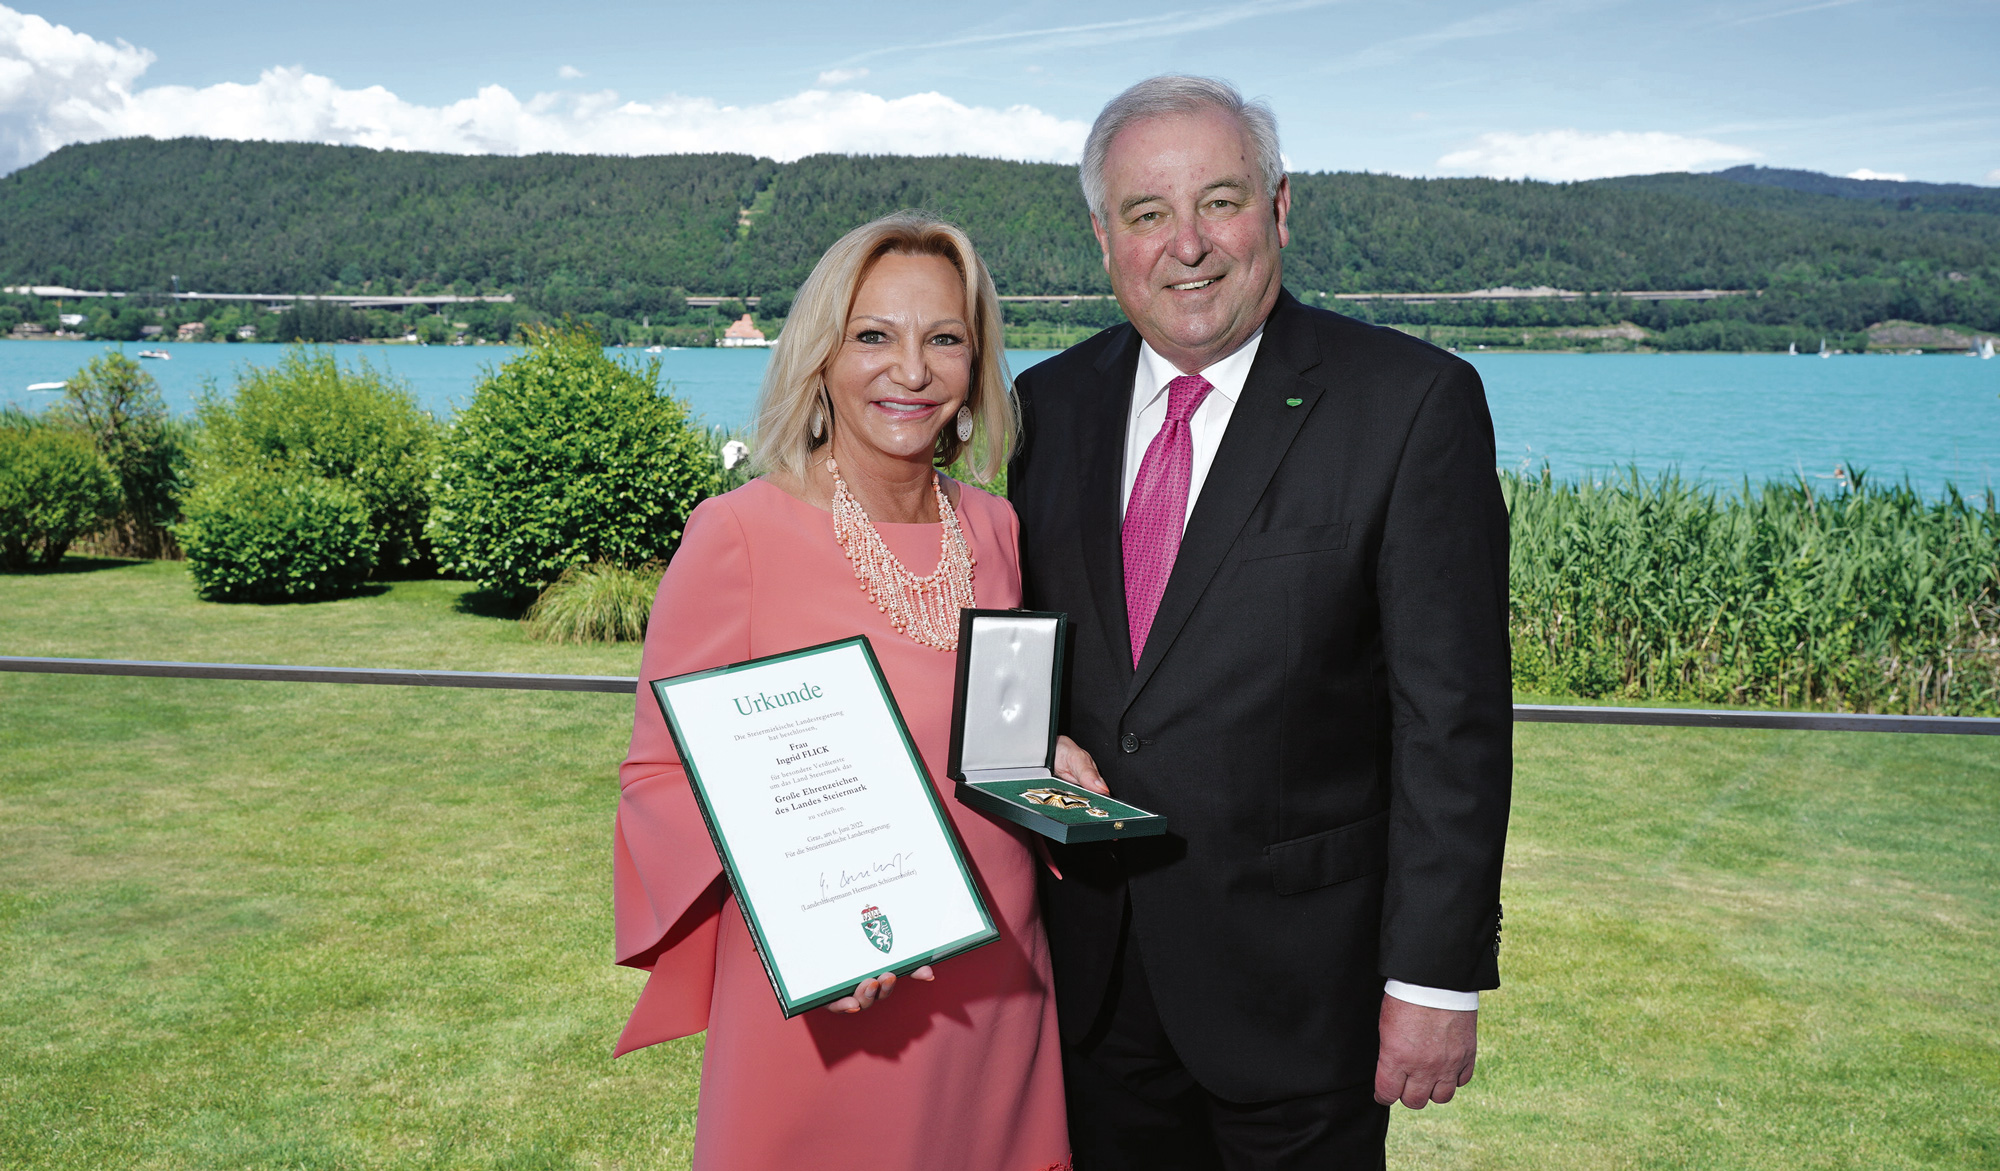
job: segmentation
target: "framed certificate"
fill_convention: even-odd
[[[784,1014],[788,1018],[848,995],[863,979],[885,973],[903,974],[998,939],[997,929],[865,635],[706,671],[651,681],[701,812]]]

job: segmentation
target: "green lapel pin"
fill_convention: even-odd
[[[1295,408],[1303,405],[1303,399],[1295,397],[1285,399],[1286,406]]]

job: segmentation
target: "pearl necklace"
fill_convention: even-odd
[[[975,605],[971,582],[974,560],[963,537],[956,514],[935,471],[932,479],[941,523],[939,566],[927,577],[919,578],[910,572],[890,550],[861,505],[850,494],[833,458],[826,462],[833,479],[832,512],[835,538],[854,566],[859,586],[889,619],[894,629],[922,645],[946,652],[958,648],[959,610]]]

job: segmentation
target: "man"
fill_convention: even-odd
[[[1068,612],[1075,626],[1064,729],[1093,756],[1110,793],[1169,818],[1168,836],[1062,849],[1045,897],[1063,1027],[1072,1137],[1079,1169],[1381,1167],[1389,1103],[1446,1102],[1473,1074],[1477,991],[1498,986],[1499,879],[1511,777],[1506,523],[1483,388],[1469,364],[1412,338],[1299,304],[1280,284],[1290,199],[1271,113],[1220,81],[1160,76],[1123,93],[1095,121],[1081,180],[1113,288],[1128,320],[1020,376],[1026,441],[1010,472],[1028,606]]]

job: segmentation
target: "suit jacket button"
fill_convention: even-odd
[[[1121,739],[1120,748],[1127,754],[1136,753],[1140,747],[1140,741],[1136,733],[1126,732]]]

